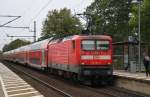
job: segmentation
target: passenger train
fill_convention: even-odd
[[[107,83],[111,82],[113,77],[112,78],[113,73],[112,62],[112,39],[110,36],[102,35],[72,35],[74,36],[70,36],[59,39],[51,39],[53,38],[48,39],[28,45],[3,53],[4,59],[10,61],[17,62],[22,64],[29,65],[33,67],[42,69],[52,73],[55,74],[68,78],[70,78],[84,82],[89,81],[93,83],[98,82],[107,82]]]

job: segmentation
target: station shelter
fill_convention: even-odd
[[[139,63],[138,58],[139,60],[138,53],[138,42],[117,42],[113,43],[113,45],[114,49],[113,47],[114,52],[113,53],[114,63],[113,65],[115,70],[125,70],[131,72],[144,72],[145,70],[143,62],[143,54],[144,52],[148,52],[148,51],[150,47],[147,43],[141,43],[141,62],[140,66]]]

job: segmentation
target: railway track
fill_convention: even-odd
[[[95,88],[97,89],[89,87],[88,87],[86,88],[94,92],[107,95],[109,97],[149,97],[149,95],[142,94],[138,93],[135,93],[131,91],[119,88],[118,90],[118,87],[107,87],[102,89],[100,88]]]
[[[41,77],[37,77],[36,75],[32,75],[32,74],[28,72],[28,70],[24,70],[26,71],[25,73],[23,69],[21,69],[21,68],[25,68],[26,67],[17,65],[13,66],[15,65],[10,65],[11,67],[20,72],[21,72],[35,80],[47,87],[52,89],[62,96],[65,97],[149,97],[147,96],[143,96],[142,94],[142,96],[135,93],[129,92],[123,90],[119,90],[119,89],[113,87],[97,88],[93,88],[88,86],[82,85],[76,84],[78,85],[72,85],[72,82],[69,82],[63,79],[59,79],[58,77],[58,79],[54,77],[53,79],[58,80],[62,80],[60,81],[66,84],[66,82],[68,86],[69,83],[69,87],[67,86],[66,87],[62,85],[63,86],[58,88],[58,86],[54,86],[60,83],[54,83],[51,84],[47,82],[42,79],[42,75],[45,75],[47,76],[47,79],[51,77],[50,76],[45,74],[46,73],[41,74],[41,72],[40,71]],[[31,69],[29,69],[29,71],[39,72],[37,70],[35,71]],[[20,70],[19,67],[21,67]],[[58,85],[60,86],[62,84]],[[6,63],[9,64],[11,63]]]
[[[52,89],[52,90],[56,91],[56,92],[64,97],[74,97],[68,93],[65,92],[51,85],[50,84],[43,81],[37,77],[33,76],[32,75],[25,72],[19,69],[12,65],[10,65],[11,67],[20,72],[31,78],[35,80],[39,83],[47,87]]]
[[[108,91],[103,89],[99,90],[94,88],[88,87],[86,88],[94,92],[106,95],[109,97],[120,97],[118,95],[110,93],[110,90],[108,93]]]
[[[128,95],[126,96],[133,97],[148,97],[150,96],[146,95],[140,93],[134,92],[131,93],[131,91],[124,89],[116,87],[110,87],[106,90],[113,91],[115,91],[119,93],[123,93]]]

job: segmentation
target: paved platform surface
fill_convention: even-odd
[[[138,73],[140,72],[133,73],[123,70],[114,70],[113,74],[118,76],[131,78],[135,79],[139,80],[137,79],[141,80],[150,81],[150,77],[146,77],[146,74],[144,73]]]
[[[2,84],[0,82],[0,97],[5,97],[4,94],[2,87]]]
[[[124,88],[129,90],[137,92],[143,94],[148,95],[145,97],[150,97],[150,77],[146,77],[146,74],[144,73],[138,73],[140,72],[133,73],[122,70],[114,70],[114,75],[116,75],[116,81],[115,85],[118,87]]]
[[[39,92],[26,82],[13,72],[1,63],[0,64],[0,97],[45,97],[39,93]]]

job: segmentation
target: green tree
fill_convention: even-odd
[[[141,15],[141,40],[144,42],[148,42],[149,44],[150,40],[150,37],[149,39],[150,33],[150,0],[144,0],[141,4],[140,8],[141,6],[141,13],[140,11]],[[132,8],[132,17],[130,21],[131,26],[132,28],[132,32],[137,33],[138,33],[138,29],[137,31],[138,27],[138,6],[136,3]]]
[[[87,8],[85,13],[91,15],[86,18],[91,18],[91,24],[90,22],[92,29],[93,33],[98,34],[107,34],[113,36],[115,41],[119,40],[120,41],[126,39],[129,34],[130,30],[129,21],[130,19],[129,14],[131,11],[131,1],[133,0],[96,0],[88,7]]]
[[[75,34],[79,34],[81,32],[82,26],[80,20],[76,17],[72,15],[70,10],[65,8],[64,9],[58,10],[49,11],[47,17],[43,23],[42,34],[41,33],[42,37],[39,39],[41,40],[46,38],[53,37],[57,38],[66,36]]]
[[[25,45],[30,44],[30,42],[28,41],[17,39],[11,42],[12,43],[6,44],[3,48],[3,52],[4,52],[15,49],[17,48]]]

